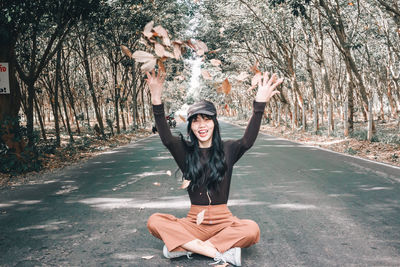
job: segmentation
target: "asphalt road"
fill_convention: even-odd
[[[235,166],[232,182],[229,205],[231,210],[237,217],[253,219],[259,224],[261,231],[261,240],[256,246],[242,250],[242,266],[400,266],[400,169],[310,147],[260,134],[254,146]],[[185,191],[180,189],[179,174],[175,177],[176,164],[162,145],[158,136],[154,136],[110,151],[77,165],[32,179],[31,183],[0,190],[0,266],[208,266],[210,259],[197,255],[191,260],[184,258],[172,260],[164,259],[162,255],[162,242],[150,235],[146,227],[147,218],[154,212],[170,213],[184,217],[189,207],[189,200]],[[223,139],[240,138],[244,129],[221,122]],[[148,260],[143,256],[154,256]]]

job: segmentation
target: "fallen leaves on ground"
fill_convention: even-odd
[[[140,129],[135,133],[128,133],[111,136],[108,140],[98,139],[93,136],[83,134],[80,136],[74,136],[75,140],[75,143],[69,145],[69,136],[65,133],[61,133],[62,146],[54,151],[54,153],[45,153],[41,155],[40,159],[42,162],[42,170],[39,172],[33,172],[11,177],[9,174],[0,173],[0,186],[12,185],[15,183],[24,183],[28,181],[32,175],[42,174],[60,168],[65,167],[77,162],[82,163],[88,159],[119,146],[124,145],[148,136],[151,134],[151,130],[144,130]],[[82,145],[78,138],[84,138],[90,140],[90,144]],[[48,135],[48,139],[52,139],[52,135]]]

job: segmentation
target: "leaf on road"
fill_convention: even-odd
[[[162,185],[158,182],[154,182],[153,185],[157,186],[161,186]]]
[[[155,256],[153,255],[149,256],[143,256],[140,258],[148,260],[153,258]]]
[[[201,73],[204,79],[207,80],[212,80],[212,76],[210,74],[207,70],[201,70]]]
[[[197,215],[196,224],[199,225],[203,222],[204,218],[204,215],[206,210],[204,208],[204,210],[198,213]]]
[[[191,181],[189,180],[184,179],[180,188],[181,189],[185,189],[189,186]]]
[[[170,170],[169,170],[165,173],[169,176],[173,175],[172,174]]]

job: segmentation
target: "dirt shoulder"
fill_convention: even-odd
[[[97,155],[113,149],[117,147],[143,139],[151,134],[151,130],[138,130],[138,133],[126,133],[113,136],[106,140],[101,139],[91,136],[82,136],[83,140],[77,142],[71,145],[64,144],[59,148],[55,149],[52,153],[42,153],[40,157],[43,165],[41,171],[37,172],[31,172],[19,175],[13,175],[0,173],[0,188],[14,185],[27,183],[36,177],[46,173],[50,173],[71,165],[84,162]]]
[[[268,125],[262,125],[260,131],[266,134],[308,145],[316,146],[337,152],[343,153],[370,160],[400,167],[400,144],[393,143],[373,142],[347,137],[340,137],[321,135],[314,134],[309,132],[305,132],[298,130],[293,131],[292,129],[282,126],[275,127]],[[247,122],[242,121],[237,124],[244,126],[247,125]]]

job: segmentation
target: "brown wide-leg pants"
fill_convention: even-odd
[[[204,206],[192,205],[188,213],[186,218],[178,218],[169,214],[156,213],[150,216],[147,226],[151,234],[160,239],[164,242],[169,251],[180,251],[184,250],[181,246],[193,240],[198,239],[211,242],[221,254],[232,247],[248,247],[258,242],[260,237],[260,233],[258,225],[253,220],[239,219],[232,214],[225,203],[221,205],[214,205]],[[197,216],[202,210],[206,210],[204,214],[204,219],[200,225],[196,225]]]

